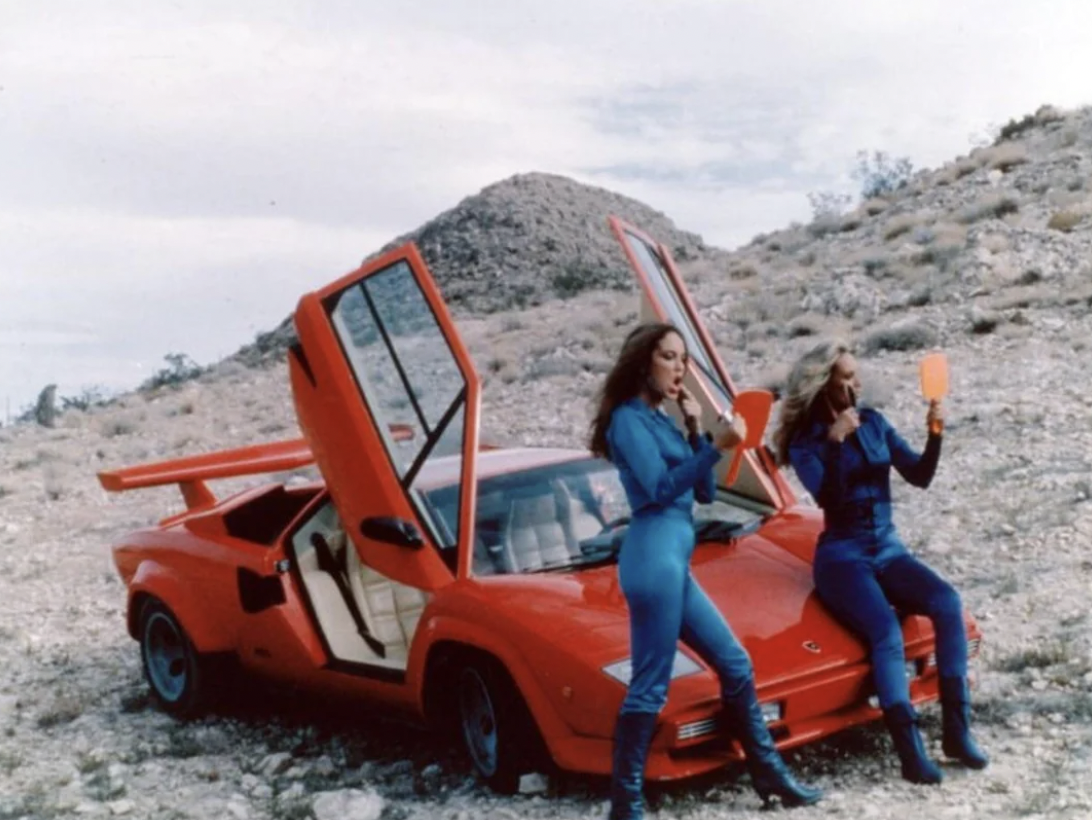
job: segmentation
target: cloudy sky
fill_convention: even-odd
[[[63,395],[96,386],[130,388],[163,365],[163,354],[182,351],[205,364],[233,351],[289,314],[299,294],[354,268],[367,253],[500,178],[533,170],[559,173],[637,197],[714,244],[729,247],[809,215],[808,191],[851,189],[848,174],[858,149],[880,149],[926,168],[966,152],[998,125],[1048,102],[1067,108],[1092,102],[1091,4],[1084,0],[883,0],[764,0],[552,0],[548,4],[513,0],[0,0],[0,420],[29,403],[44,383],[57,382]]]

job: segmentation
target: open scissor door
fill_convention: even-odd
[[[737,391],[704,326],[684,286],[669,251],[639,229],[612,215],[608,220],[635,273],[641,292],[641,320],[669,322],[678,328],[686,343],[690,356],[690,366],[684,383],[702,406],[702,422],[705,429],[713,429],[720,415],[733,406]],[[788,490],[776,478],[776,467],[762,447],[745,453],[731,489],[742,495],[772,506],[782,506],[783,493],[778,489]],[[731,459],[722,459],[718,468],[718,481],[723,482]],[[668,401],[664,408],[681,421],[677,406]]]
[[[425,263],[413,245],[406,245],[370,262],[336,282],[301,299],[294,317],[299,339],[289,356],[291,382],[299,421],[346,530],[364,563],[387,577],[418,588],[433,589],[453,579],[458,555],[469,556],[473,533],[481,381]],[[430,505],[427,492],[429,476],[439,474],[458,479],[458,505],[442,514]]]

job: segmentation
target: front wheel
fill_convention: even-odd
[[[539,761],[541,743],[532,717],[508,674],[492,664],[481,663],[465,666],[458,676],[458,711],[463,741],[477,774],[494,790],[502,794],[518,793],[521,775],[532,772]]]
[[[165,711],[180,716],[191,715],[200,710],[205,700],[202,660],[175,615],[159,600],[148,601],[141,611],[139,633],[144,674],[156,700]]]

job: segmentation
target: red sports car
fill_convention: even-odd
[[[458,728],[477,772],[496,790],[513,791],[524,773],[550,765],[585,773],[609,773],[613,723],[630,673],[628,618],[614,563],[629,519],[615,468],[579,449],[494,449],[479,443],[481,384],[442,298],[417,250],[409,244],[302,298],[294,316],[299,341],[288,353],[291,382],[303,438],[101,473],[102,485],[112,492],[177,482],[188,510],[126,537],[114,547],[115,562],[128,590],[128,629],[140,645],[145,675],[162,707],[182,715],[198,709],[216,688],[217,657],[231,656],[247,671],[315,690],[350,696],[436,727]],[[810,563],[822,520],[817,508],[799,503],[763,446],[746,452],[730,486],[720,486],[714,505],[697,507],[694,572],[751,654],[764,713],[781,748],[793,747],[878,717],[865,646],[830,617],[813,594]],[[682,642],[648,765],[648,778],[661,781],[697,774],[742,757],[738,747],[718,736],[719,689],[713,672]],[[641,286],[644,315],[675,322],[692,351],[688,384],[710,421],[732,405],[737,394],[665,248],[628,224],[610,219]],[[928,619],[905,618],[906,669],[916,703],[937,699],[933,632]],[[292,469],[315,462],[325,481],[302,485],[269,484],[219,500],[206,486],[211,479]],[[981,635],[968,616],[972,653]]]

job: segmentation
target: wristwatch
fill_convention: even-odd
[[[719,421],[725,424],[730,425],[734,422],[734,413],[731,407],[723,411],[718,418]]]

